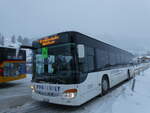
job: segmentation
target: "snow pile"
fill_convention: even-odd
[[[136,77],[135,91],[133,92],[131,91],[131,87],[130,87],[131,85],[126,86],[126,89],[123,94],[119,96],[116,100],[113,106],[113,113],[150,113],[150,84],[149,86],[150,82],[150,70],[145,71],[142,75],[141,73],[141,76]]]

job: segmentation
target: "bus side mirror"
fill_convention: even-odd
[[[79,63],[81,66],[84,62],[85,54],[85,46],[83,44],[79,44],[78,46],[77,44],[77,49],[79,61]]]
[[[85,48],[83,44],[80,44],[78,45],[77,46],[78,58],[81,59],[85,57]]]

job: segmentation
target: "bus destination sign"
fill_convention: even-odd
[[[39,43],[43,46],[51,45],[56,43],[56,39],[57,40],[61,37],[57,36],[51,36],[53,37],[49,37],[39,40]]]

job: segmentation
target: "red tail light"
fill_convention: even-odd
[[[0,69],[0,76],[4,76],[3,75],[4,70],[1,68]]]

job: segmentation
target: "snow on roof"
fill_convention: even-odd
[[[146,56],[144,57],[150,58],[150,56]]]
[[[18,42],[19,43],[14,44],[10,43],[6,45],[0,45],[0,47],[11,48],[15,49],[20,48],[20,47],[22,44]]]

